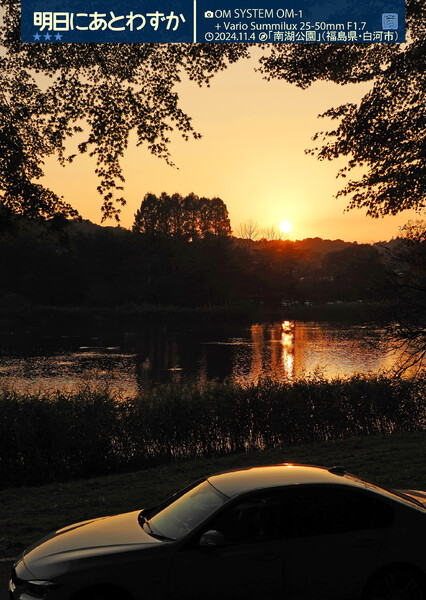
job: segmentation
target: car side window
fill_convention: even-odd
[[[389,504],[368,492],[344,486],[300,485],[249,496],[226,509],[209,524],[208,529],[214,529],[224,534],[226,544],[248,543],[263,541],[269,541],[290,538],[343,533],[384,528],[389,526],[393,519],[393,510]]]
[[[288,494],[283,494],[282,505],[287,517],[283,522],[284,530],[281,534],[285,537],[296,537],[333,534],[366,530],[380,529],[389,526],[393,519],[393,510],[388,503],[367,492],[344,486],[301,486],[288,490]]]

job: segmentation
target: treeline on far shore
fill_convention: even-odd
[[[396,281],[395,266],[380,246],[314,238],[298,241],[260,239],[256,241],[232,236],[228,230],[215,233],[208,231],[197,237],[161,235],[157,232],[130,231],[119,227],[101,227],[86,221],[59,219],[39,221],[8,213],[0,210],[0,274],[2,285],[0,293],[0,309],[38,305],[100,307],[111,308],[127,305],[139,305],[190,307],[235,306],[243,305],[269,307],[273,309],[307,303],[392,300]]]
[[[75,392],[35,393],[21,393],[5,388],[0,393],[0,486],[33,485],[151,467],[183,459],[189,459],[346,438],[358,435],[426,430],[425,380],[412,380],[360,375],[351,378],[327,380],[317,376],[286,383],[265,379],[245,387],[232,382],[157,386],[134,398],[126,398],[103,389],[86,388]]]

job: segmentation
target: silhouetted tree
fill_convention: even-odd
[[[22,69],[12,69],[13,75],[8,71],[9,66],[6,58],[2,57],[0,61],[0,203],[17,214],[32,218],[45,218],[60,214],[69,218],[78,216],[78,212],[62,200],[52,191],[33,181],[39,179],[43,174],[41,167],[43,157],[53,152],[54,143],[39,130],[35,116],[39,111],[43,114],[43,92],[35,91],[38,87],[31,84],[31,76]],[[3,26],[0,31],[0,38],[5,35]]]
[[[199,212],[200,206],[198,197],[195,194],[191,193],[183,199],[184,229],[189,240],[196,240],[199,236]]]
[[[182,239],[193,241],[210,236],[231,236],[230,222],[226,206],[220,198],[199,198],[194,193],[184,198],[177,193],[170,196],[163,192],[159,198],[150,193],[146,194],[135,216],[132,231],[147,234],[153,237],[166,237]]]
[[[238,236],[242,239],[251,241],[255,241],[260,236],[261,230],[260,225],[255,221],[250,219],[240,224],[238,231]]]
[[[342,250],[328,253],[323,259],[321,270],[322,278],[331,279],[333,285],[328,285],[329,292],[333,299],[350,300],[355,300],[359,299],[370,300],[381,298],[388,295],[390,288],[389,273],[377,249],[373,246],[366,244],[357,244]]]
[[[392,308],[393,321],[385,324],[400,350],[403,350],[401,358],[396,367],[397,373],[404,373],[408,368],[416,366],[420,370],[425,367],[426,351],[426,220],[418,220],[408,222],[400,231],[400,237],[387,247],[387,256],[390,262],[390,267],[395,276],[395,284],[393,289],[394,297]]]
[[[211,199],[203,198],[200,199],[200,216],[199,218],[201,237],[205,237],[209,235],[220,236],[231,236],[231,227],[228,212],[225,204],[220,198],[215,197]]]
[[[279,228],[273,225],[269,225],[271,226],[263,227],[261,230],[261,237],[269,241],[283,240],[288,236],[282,232]]]
[[[137,231],[145,233],[151,236],[155,236],[161,226],[161,199],[158,199],[154,194],[148,193],[145,196],[140,208],[137,211],[135,215],[135,220],[132,229],[133,231]]]
[[[256,249],[253,255],[253,282],[255,285],[257,297],[270,306],[280,307],[283,300],[294,300],[297,287],[296,272],[297,268],[298,254],[291,243],[280,240],[273,240],[271,241],[261,240],[256,243]]]

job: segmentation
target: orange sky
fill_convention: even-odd
[[[135,213],[146,193],[177,192],[184,195],[190,192],[207,197],[219,196],[228,207],[233,231],[237,235],[240,223],[252,219],[264,227],[277,226],[285,219],[294,225],[289,239],[301,239],[306,237],[341,238],[348,241],[371,242],[388,239],[397,234],[399,226],[419,215],[407,211],[396,217],[373,219],[364,216],[363,210],[344,212],[346,203],[344,198],[336,200],[333,195],[343,186],[344,180],[335,178],[344,161],[321,162],[303,152],[311,145],[312,134],[326,127],[326,121],[316,116],[331,106],[360,99],[368,88],[367,84],[341,86],[321,82],[304,91],[281,81],[266,82],[254,70],[256,60],[238,62],[214,78],[210,88],[200,88],[192,82],[181,83],[179,90],[182,108],[192,116],[195,128],[204,136],[201,140],[185,142],[176,135],[172,136],[171,153],[177,169],[150,155],[146,147],[137,147],[132,139],[123,162],[126,181],[124,195],[128,203],[122,212],[122,226],[131,227]],[[81,212],[83,217],[99,223],[101,199],[96,190],[95,163],[86,157],[80,157],[64,169],[53,159],[47,160],[45,183]]]

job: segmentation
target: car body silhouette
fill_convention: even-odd
[[[9,590],[11,600],[31,600],[35,598],[47,598],[51,600],[127,600],[234,599],[367,600],[426,600],[426,506],[414,496],[422,497],[422,492],[403,493],[384,489],[350,474],[340,467],[327,468],[303,465],[282,464],[249,468],[212,475],[196,482],[155,507],[78,523],[54,532],[27,549],[14,565]]]

